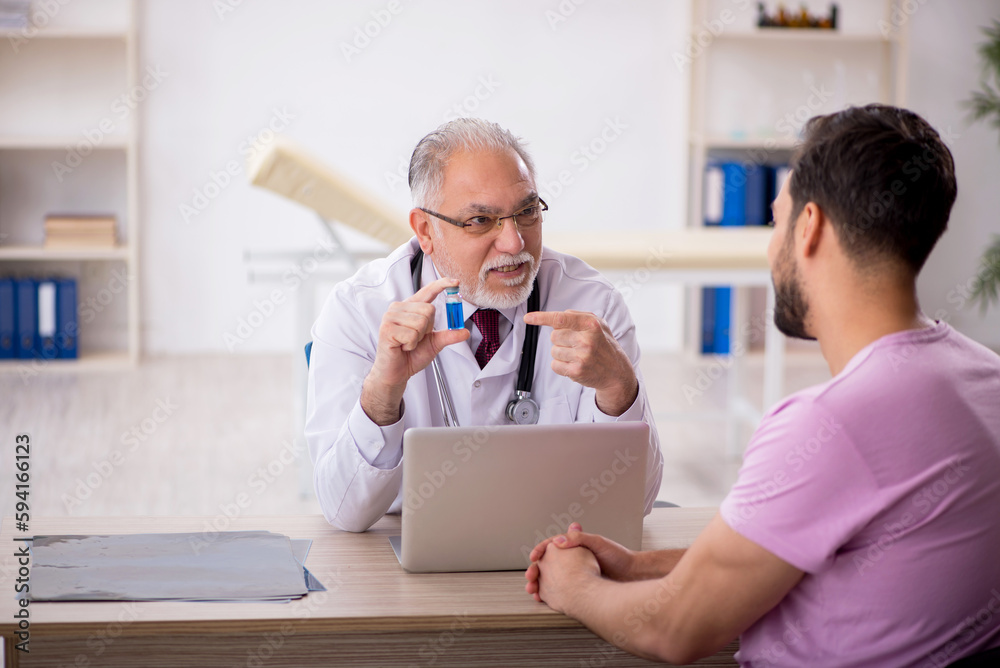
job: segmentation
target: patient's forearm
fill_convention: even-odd
[[[645,580],[661,578],[670,573],[685,553],[687,549],[669,549],[636,553],[636,558],[630,573],[630,580]]]

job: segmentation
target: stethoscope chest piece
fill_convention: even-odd
[[[516,391],[515,398],[510,401],[506,408],[506,412],[507,418],[516,424],[521,425],[526,425],[537,424],[539,416],[539,409],[538,405],[534,400],[530,398],[530,392]]]

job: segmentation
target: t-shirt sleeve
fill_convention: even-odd
[[[878,513],[878,488],[866,465],[857,452],[847,430],[834,416],[829,414],[810,397],[794,397],[764,418],[748,445],[737,481],[719,509],[722,517],[732,529],[804,572],[815,573],[834,559],[839,549]]]

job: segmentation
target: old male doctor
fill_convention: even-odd
[[[547,207],[536,190],[534,164],[519,139],[495,123],[469,118],[448,122],[419,141],[410,161],[409,180],[414,207],[408,217],[415,236],[385,258],[371,262],[333,290],[313,328],[305,433],[315,466],[315,488],[324,515],[331,524],[348,531],[365,531],[387,512],[401,512],[402,440],[406,428],[446,424],[431,363],[436,359],[451,395],[457,421],[463,426],[512,424],[505,410],[514,395],[527,324],[540,326],[531,395],[538,408],[538,423],[642,421],[651,426],[647,453],[646,512],[650,510],[659,490],[663,464],[657,434],[638,365],[640,356],[633,323],[621,295],[595,270],[578,259],[542,247],[542,219]],[[464,329],[448,330],[443,290],[458,285],[466,319]],[[527,299],[536,284],[540,305],[529,314]]]

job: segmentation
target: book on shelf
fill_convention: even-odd
[[[747,226],[764,226],[771,220],[770,205],[788,172],[787,166],[760,165],[752,162],[714,161],[706,166],[704,181],[704,225],[712,227]],[[703,354],[729,354],[731,350],[731,319],[733,294],[730,286],[715,286],[702,288],[701,350]]]
[[[36,341],[38,328],[37,313],[37,281],[30,278],[15,279],[15,323],[17,335],[17,340],[15,345],[16,357],[23,359],[31,359],[39,356]]]
[[[29,277],[13,278],[0,278],[0,359],[77,359],[79,339],[77,281],[72,278],[33,278]]]
[[[701,290],[701,301],[702,307],[700,336],[701,334],[701,350],[702,354],[711,354],[716,352],[715,341],[716,328],[715,321],[717,309],[716,304],[717,289],[710,287],[703,287]]]
[[[13,279],[0,277],[0,359],[9,359],[17,357],[17,349],[18,330],[16,317],[17,313],[15,283]]]
[[[39,355],[45,359],[72,359],[77,357],[77,292],[75,279],[56,278],[39,280],[37,284],[38,326],[36,347]]]
[[[116,218],[112,215],[81,215],[51,214],[46,217],[44,226],[45,232],[45,248],[74,248],[78,247],[97,248],[112,248],[116,246]]]

